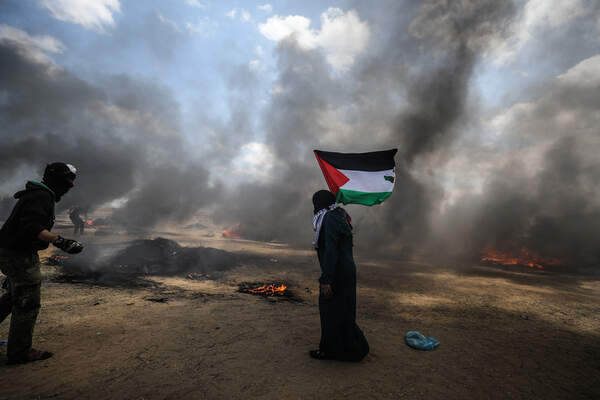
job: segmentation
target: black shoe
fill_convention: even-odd
[[[312,358],[319,360],[331,360],[336,358],[323,351],[319,349],[315,349],[317,350],[313,350],[309,351],[309,356]]]
[[[28,353],[24,356],[16,358],[9,358],[6,365],[11,365],[22,364],[40,360],[44,360],[49,358],[53,356],[53,353],[46,351],[42,351],[34,349],[30,349]]]

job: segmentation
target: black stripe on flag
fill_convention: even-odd
[[[390,170],[395,167],[394,157],[397,152],[397,148],[389,150],[363,153],[346,153],[330,152],[318,150],[314,150],[315,154],[320,158],[334,167],[338,169],[347,170],[374,171]]]

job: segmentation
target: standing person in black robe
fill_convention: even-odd
[[[369,353],[369,346],[365,336],[356,323],[356,269],[352,252],[353,245],[350,219],[346,212],[335,204],[335,196],[327,190],[320,190],[313,195],[314,214],[313,223],[315,234],[313,244],[316,248],[322,272],[319,280],[320,284],[319,306],[321,325],[321,337],[319,349],[310,351],[310,356],[316,359],[335,359],[345,361],[360,361]]]

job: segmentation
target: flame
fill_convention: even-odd
[[[241,237],[238,232],[238,230],[232,229],[230,230],[225,230],[222,232],[222,236],[229,239],[241,239]]]
[[[97,219],[90,220],[86,222],[88,226],[101,227],[110,228],[113,226],[109,225],[109,223],[110,221],[104,218],[95,218]]]
[[[284,285],[278,285],[271,284],[267,285],[263,285],[257,288],[253,289],[249,289],[247,290],[251,293],[258,294],[264,294],[269,296],[282,295],[283,295],[288,286]]]
[[[541,257],[533,251],[523,247],[517,255],[502,252],[498,250],[493,246],[489,246],[483,250],[481,260],[484,261],[488,261],[505,265],[524,265],[533,268],[543,269],[546,266],[555,266],[564,265],[564,262],[558,259]]]

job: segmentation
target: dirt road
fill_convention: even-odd
[[[374,264],[359,259],[358,320],[371,345],[371,354],[359,364],[311,360],[306,354],[318,344],[317,263],[311,252],[295,252],[265,247],[259,252],[263,256],[230,271],[219,281],[193,281],[182,277],[152,278],[153,284],[147,287],[111,287],[55,282],[60,269],[46,266],[41,311],[34,339],[35,347],[55,352],[53,359],[22,366],[4,366],[5,355],[0,356],[0,399],[182,399],[245,399],[249,398],[310,399],[599,399],[600,391],[600,280],[515,267],[469,267],[458,271],[438,266],[393,262]],[[236,292],[238,282],[285,280],[304,302],[275,301]],[[437,338],[442,344],[433,352],[418,352],[404,345],[404,334],[412,329]],[[0,340],[7,337],[8,323],[0,324]],[[149,299],[168,299],[160,303]]]

